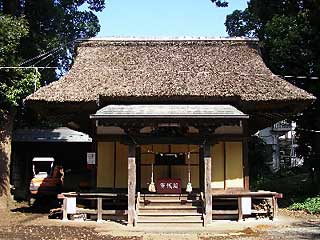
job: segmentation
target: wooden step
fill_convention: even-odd
[[[200,203],[200,201],[198,200],[182,199],[183,200],[177,199],[152,199],[148,200],[140,199],[140,202],[145,202],[149,203],[147,202],[162,203],[183,203],[181,204],[186,203]]]
[[[236,215],[238,214],[238,210],[212,210],[212,215]]]
[[[200,202],[192,201],[182,201],[164,200],[157,200],[153,201],[150,201],[140,202],[140,206],[201,206],[201,204]]]
[[[141,200],[158,200],[165,199],[170,200],[168,199],[175,200],[199,200],[200,198],[201,197],[197,195],[181,194],[142,194],[140,197]]]
[[[202,223],[203,221],[201,216],[160,216],[139,216],[137,222],[140,223]]]
[[[188,205],[172,205],[174,206],[166,205],[140,205],[139,209],[143,209],[164,210],[177,210],[194,209],[200,209],[202,208],[198,206]]]
[[[139,214],[142,213],[161,213],[165,214],[178,213],[184,213],[188,214],[193,213],[202,213],[202,209],[192,208],[191,210],[190,208],[184,209],[150,209],[146,208],[148,209],[139,209]]]
[[[227,202],[229,201],[222,202],[219,202],[213,201],[212,204],[214,206],[238,206],[238,202],[231,201]]]
[[[138,216],[164,216],[168,217],[173,216],[202,216],[202,213],[194,212],[182,212],[184,211],[176,212],[155,212],[151,211],[153,212],[140,212],[139,211]]]
[[[200,194],[189,194],[185,193],[177,194],[168,194],[152,193],[141,193],[140,195],[141,197],[145,196],[152,197],[160,197],[158,196],[163,197],[179,197],[183,196],[181,197],[196,196],[200,196]]]

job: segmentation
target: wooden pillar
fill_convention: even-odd
[[[205,213],[204,225],[210,224],[212,221],[212,199],[211,180],[211,149],[212,149],[211,145],[205,143],[203,151],[204,157],[203,159],[204,163],[204,184],[205,204]]]
[[[97,222],[102,222],[103,218],[102,217],[102,210],[103,212],[102,205],[102,199],[103,198],[99,197],[97,199]]]
[[[244,220],[243,219],[242,204],[242,197],[240,196],[237,197],[238,205],[238,221]]]
[[[199,150],[199,179],[200,187],[200,191],[202,192],[206,191],[204,189],[205,182],[204,179],[205,181],[204,172],[204,160],[203,160],[204,158],[203,147],[200,147]]]
[[[91,179],[90,184],[90,188],[92,189],[96,189],[97,187],[97,178],[98,160],[98,148],[97,135],[97,131],[98,121],[94,120],[91,125],[92,145],[91,143],[91,152],[94,152],[96,156],[95,157],[95,164],[93,168],[91,169],[90,170]]]
[[[63,216],[62,220],[64,221],[68,221],[67,208],[67,202],[68,200],[65,196],[63,199],[63,207],[62,205]]]
[[[248,128],[248,122],[247,120],[243,120],[243,130],[244,138],[242,143],[243,145],[243,166],[244,184],[244,188],[247,192],[248,191],[250,190],[249,181],[249,168],[248,151],[248,139],[249,135]]]
[[[134,226],[135,222],[135,203],[136,185],[136,161],[135,157],[136,153],[136,146],[133,144],[129,144],[128,149],[128,225],[130,226]]]
[[[137,178],[136,183],[136,189],[139,193],[141,190],[141,147],[136,147],[136,180]]]

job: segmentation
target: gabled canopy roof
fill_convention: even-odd
[[[90,116],[93,119],[127,119],[129,118],[133,119],[156,118],[197,118],[220,119],[224,118],[233,119],[245,119],[249,117],[234,107],[230,105],[178,105],[172,104],[168,105],[164,104],[161,105],[109,105],[99,110],[94,114]]]
[[[51,129],[18,129],[13,132],[13,142],[84,142],[82,143],[88,142],[92,142],[92,139],[87,134],[77,131],[64,127],[59,127],[61,128]]]

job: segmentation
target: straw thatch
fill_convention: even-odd
[[[78,45],[76,59],[70,71],[58,81],[54,82],[47,86],[42,88],[27,98],[27,101],[38,102],[91,102],[101,98],[110,100],[132,98],[136,99],[151,98],[155,100],[165,98],[211,99],[231,97],[237,97],[241,102],[302,101],[315,99],[312,95],[296,87],[275,75],[266,67],[259,53],[258,43],[256,41],[231,39],[217,40],[204,39],[200,40],[133,40],[109,39],[107,40],[95,40],[83,41]]]

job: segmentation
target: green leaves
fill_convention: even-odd
[[[226,0],[211,0],[212,4],[213,3],[218,7],[228,7],[228,1]]]
[[[40,74],[33,70],[11,69],[0,69],[0,103],[1,101],[0,109],[8,109],[13,106],[17,106],[28,94],[32,93],[34,84],[39,85]],[[8,67],[15,66],[21,59],[18,54],[18,49],[21,43],[21,39],[27,35],[29,31],[26,20],[23,18],[12,17],[7,15],[0,15],[0,66],[4,67]]]
[[[12,69],[8,70],[1,70],[1,76],[3,81],[0,82],[0,99],[3,104],[0,108],[4,108],[8,109],[14,106],[17,106],[22,103],[22,100],[36,89],[40,87],[40,73],[35,69]]]
[[[243,11],[235,11],[227,17],[226,22],[227,30],[230,36],[257,36],[260,40],[262,48],[262,55],[268,67],[277,75],[302,76],[320,76],[320,6],[320,1],[282,0],[284,1],[270,0],[250,0],[248,3],[248,8]],[[308,79],[303,80],[297,77],[290,78],[291,83],[314,94],[318,98],[313,106],[303,112],[301,116],[297,117],[297,136],[299,144],[298,151],[304,158],[304,166],[313,167],[320,177],[320,164],[318,160],[320,155],[320,146],[318,138],[314,130],[320,131],[320,80]]]
[[[21,40],[23,37],[27,36],[29,30],[27,24],[26,20],[23,18],[18,18],[0,14],[0,66],[9,66],[14,63],[17,58],[16,53]]]
[[[320,213],[320,196],[315,196],[317,197],[313,197],[305,199],[304,201],[295,203],[288,207],[290,208],[287,209],[292,210],[302,210],[312,214],[316,214]]]
[[[308,75],[311,70],[310,67],[314,58],[313,53],[310,48],[311,29],[307,12],[301,12],[295,16],[275,15],[266,25],[264,29],[264,39],[265,49],[268,53],[270,66],[276,73],[283,75]]]
[[[231,15],[227,15],[225,23],[229,36],[234,37],[240,37],[244,36],[249,37],[256,37],[257,31],[259,27],[258,23],[254,17],[249,11],[248,9],[243,10],[245,11],[235,10]]]

